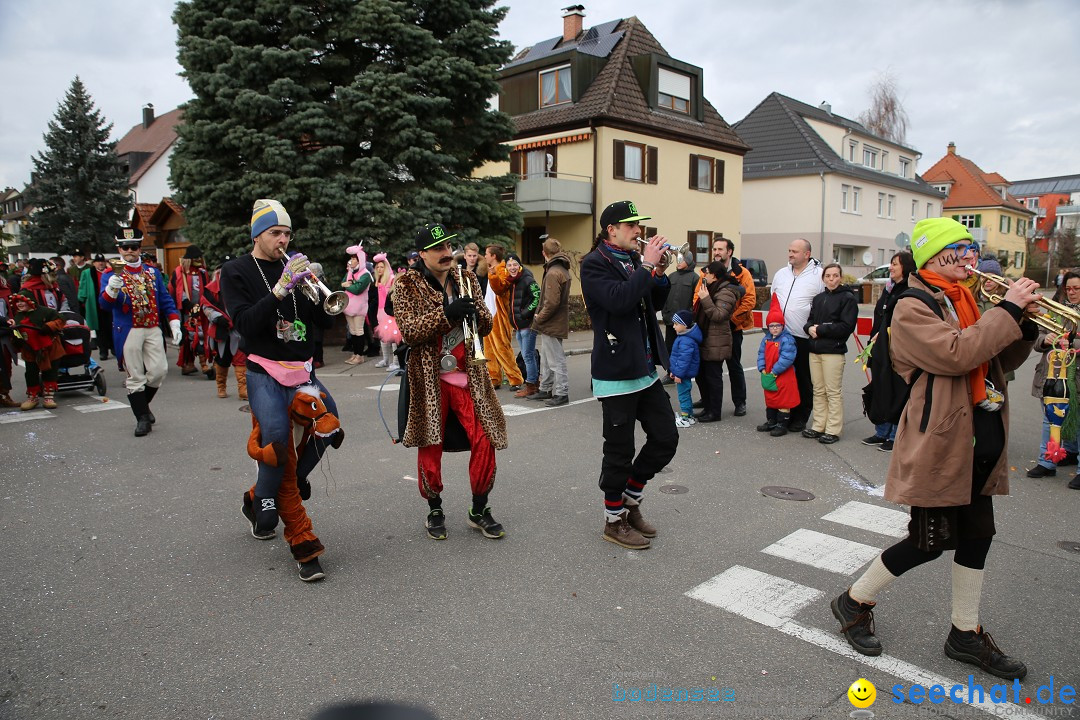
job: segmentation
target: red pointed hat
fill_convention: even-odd
[[[773,293],[771,300],[770,307],[766,319],[766,325],[777,323],[784,324],[785,322],[782,310],[781,310],[777,295]]]

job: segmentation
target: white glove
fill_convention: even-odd
[[[172,341],[173,345],[178,347],[181,343],[182,337],[180,322],[177,318],[169,321],[169,326],[172,333]]]
[[[106,288],[106,292],[110,297],[115,299],[118,295],[120,290],[123,286],[123,281],[114,273],[109,280]]]

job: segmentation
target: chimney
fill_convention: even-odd
[[[147,103],[142,109],[142,114],[143,118],[142,123],[144,129],[148,128],[153,122],[155,118],[154,115],[154,107],[151,103]]]
[[[956,155],[956,146],[954,142],[949,142],[947,147],[947,151],[949,155]]]
[[[826,113],[831,116],[832,114],[831,109],[831,105],[826,101],[822,101],[819,106],[819,109],[823,110]]]
[[[584,6],[580,5],[576,5],[563,8],[563,35],[562,39],[563,43],[573,42],[581,33],[583,26],[584,10]]]

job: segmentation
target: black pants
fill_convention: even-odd
[[[608,496],[621,497],[630,477],[643,484],[656,475],[674,456],[678,445],[679,437],[669,395],[659,381],[655,382],[646,389],[630,394],[601,398],[603,413],[603,457],[599,487]],[[635,458],[635,426],[639,421],[647,439]]]
[[[665,345],[666,345],[669,357],[670,357],[673,347],[674,342],[678,335],[673,326],[671,325],[666,325],[665,334]]]
[[[724,387],[723,374],[724,361],[711,361],[701,360],[698,378],[698,383],[701,390],[704,409],[706,413],[710,413],[720,418],[722,409]]]
[[[725,361],[728,371],[731,389],[731,397],[735,407],[746,404],[747,392],[745,376],[741,363],[743,331],[732,329],[732,356]]]
[[[809,359],[810,353],[809,338],[794,337],[797,351],[795,360],[793,365],[796,377],[800,399],[799,405],[791,411],[791,424],[806,424],[811,414],[813,406],[813,387],[810,370]]]

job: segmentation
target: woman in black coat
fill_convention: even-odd
[[[824,444],[837,443],[843,427],[843,406],[842,383],[848,339],[855,330],[858,317],[858,304],[849,287],[842,285],[842,270],[838,263],[830,263],[824,267],[822,279],[827,289],[813,298],[810,313],[804,327],[809,339],[811,377],[814,390],[813,407],[813,425],[802,431],[803,437],[815,439]]]

